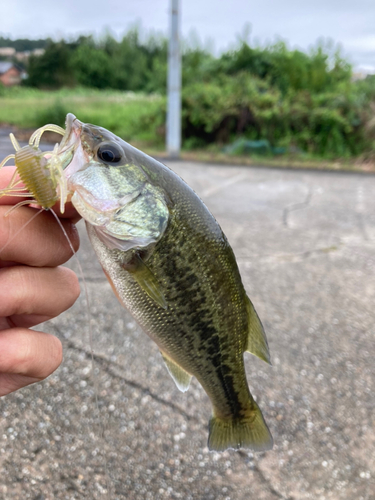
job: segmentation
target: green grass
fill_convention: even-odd
[[[6,88],[0,86],[0,124],[7,124],[23,129],[35,129],[48,123],[55,123],[63,126],[66,114],[70,112],[76,115],[81,121],[102,126],[139,148],[154,156],[164,156],[164,129],[165,113],[161,112],[165,98],[158,95],[147,95],[138,93],[77,88],[54,91],[44,91],[36,89],[20,87]],[[293,168],[340,170],[375,171],[375,161],[355,161],[355,159],[341,159],[334,161],[310,157],[301,154],[270,157],[263,157],[251,155],[229,155],[222,152],[222,147],[218,145],[210,145],[203,149],[183,150],[180,157],[185,160],[238,165],[258,165]]]
[[[55,91],[48,91],[19,87],[14,87],[7,89],[2,89],[0,95],[0,123],[12,125],[22,128],[36,128],[48,123],[55,123],[63,126],[65,117],[68,112],[75,114],[81,121],[102,126],[128,141],[134,141],[151,145],[158,148],[163,142],[163,138],[155,132],[158,126],[154,117],[160,107],[162,97],[155,95],[136,94],[132,92],[108,91],[102,91],[78,88]]]

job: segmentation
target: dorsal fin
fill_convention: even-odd
[[[180,391],[185,392],[188,390],[192,376],[188,373],[175,362],[171,358],[161,351],[160,351],[167,368],[177,387]]]
[[[249,331],[248,335],[247,344],[245,350],[258,357],[267,363],[271,365],[269,349],[265,333],[261,322],[250,299],[247,298],[247,307],[248,315]]]

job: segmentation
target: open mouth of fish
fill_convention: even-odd
[[[66,128],[65,133],[59,145],[59,155],[63,156],[68,152],[72,153],[71,161],[65,166],[64,171],[65,177],[68,179],[76,172],[81,169],[83,165],[89,161],[88,154],[83,151],[81,141],[81,137],[83,125],[72,113],[69,113],[66,118]]]
[[[88,145],[83,138],[83,134],[84,124],[73,115],[75,114],[69,113],[66,118],[66,128],[65,133],[59,145],[59,155],[63,157],[67,155],[72,155],[70,161],[64,166],[64,175],[67,181],[68,193],[68,201],[73,201],[76,208],[80,207],[85,213],[91,213],[95,212],[96,216],[89,221],[95,225],[108,223],[108,216],[112,213],[120,208],[122,200],[118,200],[111,198],[98,198],[97,193],[95,195],[78,181],[76,173],[83,171],[93,158],[93,153]]]

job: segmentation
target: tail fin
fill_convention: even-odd
[[[210,421],[209,426],[209,431],[208,446],[210,450],[223,451],[229,448],[239,449],[240,448],[248,448],[257,451],[264,451],[272,449],[273,445],[273,439],[261,412],[261,411],[254,401],[254,407],[249,412],[249,416],[241,419],[234,419],[226,420],[213,416]]]

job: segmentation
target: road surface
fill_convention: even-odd
[[[81,225],[82,243],[79,255],[90,299],[90,321],[83,292],[71,310],[43,327],[61,338],[65,352],[63,364],[48,380],[0,400],[0,499],[91,499],[276,500],[375,499],[375,365],[374,361],[375,287],[375,177],[369,175],[206,165],[180,162],[168,164],[194,188],[218,220],[233,246],[246,288],[264,324],[268,336],[273,364],[272,368],[249,354],[245,355],[248,380],[275,438],[274,450],[256,455],[246,451],[210,453],[206,446],[210,405],[206,395],[194,379],[188,393],[180,393],[167,373],[157,348],[116,300],[91,249]],[[94,376],[92,370],[89,323],[93,332]],[[0,137],[1,156],[11,151]],[[69,265],[78,272],[74,259]]]

